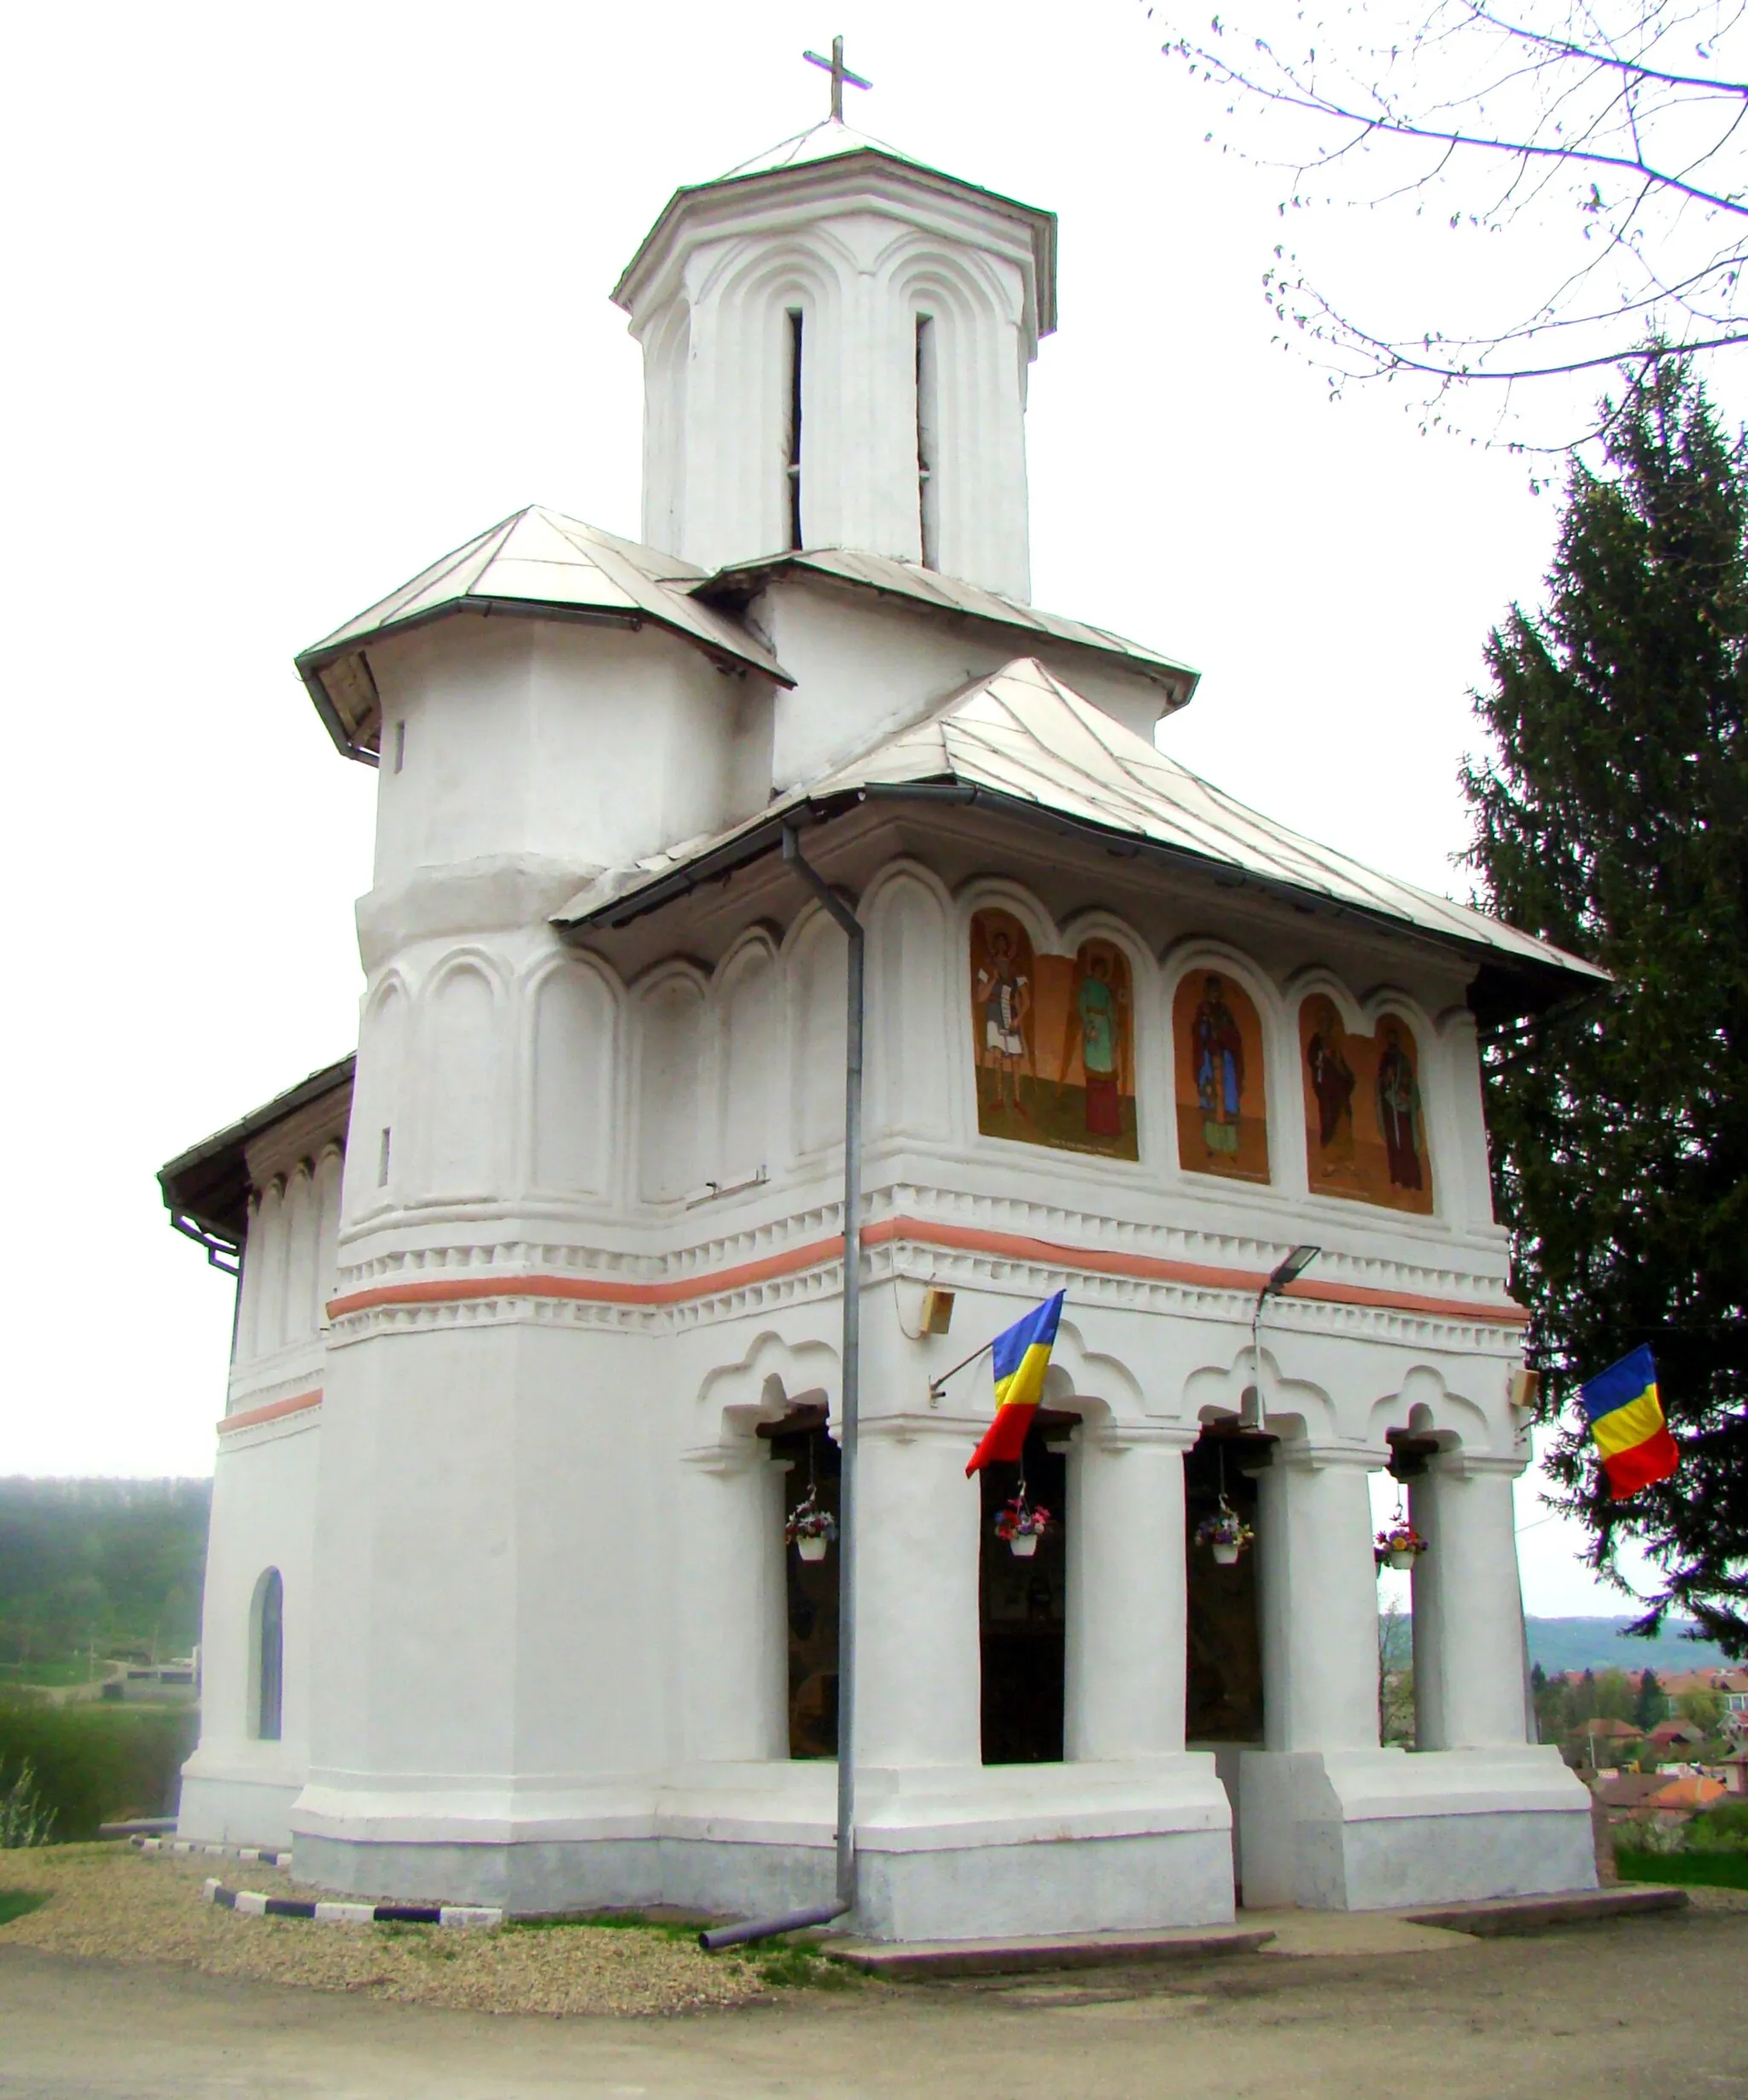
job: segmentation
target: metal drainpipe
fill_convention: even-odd
[[[836,1762],[836,1899],[833,1903],[702,1932],[699,1945],[712,1951],[830,1922],[853,1910],[855,1902],[854,1799],[856,1578],[855,1487],[859,1411],[862,1097],[865,1020],[865,938],[862,925],[801,853],[797,831],[787,824],[783,830],[783,858],[809,886],[848,938],[841,1437],[839,1508],[839,1654]]]

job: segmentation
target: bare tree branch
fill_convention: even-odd
[[[1172,30],[1165,49],[1226,101],[1222,145],[1286,177],[1283,217],[1345,204],[1409,219],[1418,260],[1438,222],[1451,236],[1502,236],[1465,287],[1461,252],[1420,302],[1473,307],[1466,325],[1356,319],[1352,302],[1324,289],[1324,271],[1283,245],[1263,278],[1265,296],[1337,393],[1363,380],[1426,381],[1424,425],[1446,422],[1452,391],[1485,379],[1504,390],[1512,419],[1543,382],[1673,352],[1716,353],[1748,341],[1748,80],[1726,62],[1748,39],[1748,6],[1728,0],[1525,0],[1508,10],[1499,0],[1250,0],[1268,15],[1242,30],[1219,19],[1198,34],[1168,15],[1185,0],[1162,0],[1148,10]],[[1407,300],[1413,269],[1389,273],[1378,304]],[[1523,300],[1516,320],[1491,312],[1517,283]],[[1484,190],[1485,168],[1504,164],[1504,184]]]

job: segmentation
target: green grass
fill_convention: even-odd
[[[38,1799],[54,1812],[53,1839],[61,1842],[90,1839],[101,1823],[175,1811],[180,1766],[193,1749],[199,1724],[195,1708],[91,1703],[58,1707],[15,1691],[0,1689],[0,1788],[10,1783],[23,1761],[32,1765]]]
[[[537,1917],[508,1921],[502,1929],[515,1932],[545,1931],[580,1928],[603,1930],[633,1930],[650,1933],[673,1941],[695,1943],[700,1928],[696,1924],[650,1918],[638,1911],[614,1911]]]
[[[1748,1890],[1748,1853],[1695,1852],[1658,1854],[1621,1849],[1617,1852],[1617,1867],[1622,1881],[1704,1886]]]
[[[0,1664],[0,1683],[38,1688],[62,1688],[93,1681],[93,1674],[87,1657],[82,1655],[26,1662]],[[100,1665],[96,1675],[100,1678],[104,1673],[104,1666]]]
[[[46,1893],[21,1890],[0,1890],[0,1928],[41,1907],[48,1899]]]

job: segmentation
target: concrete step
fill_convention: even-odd
[[[947,1978],[1170,1962],[1257,1951],[1275,1936],[1270,1929],[1234,1925],[1203,1927],[1159,1932],[1104,1932],[981,1940],[884,1943],[842,1937],[822,1941],[823,1951],[866,1973],[891,1979]]]
[[[1413,1923],[1465,1932],[1475,1936],[1500,1936],[1536,1930],[1548,1926],[1678,1910],[1687,1907],[1687,1895],[1683,1888],[1654,1884],[1625,1884],[1564,1893],[1466,1901],[1392,1912]]]

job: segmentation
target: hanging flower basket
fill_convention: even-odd
[[[835,1516],[818,1505],[815,1487],[810,1483],[807,1496],[789,1515],[784,1530],[785,1543],[794,1543],[802,1561],[817,1562],[824,1559],[829,1544],[838,1535]]]
[[[1197,1542],[1209,1548],[1217,1565],[1233,1566],[1254,1539],[1254,1531],[1222,1497],[1218,1509],[1201,1522],[1197,1530]]]
[[[1029,1506],[1023,1487],[1018,1495],[1008,1502],[996,1518],[994,1527],[996,1536],[1009,1544],[1015,1557],[1030,1557],[1035,1554],[1039,1539],[1051,1529],[1053,1520],[1047,1508]]]
[[[1419,1556],[1427,1551],[1428,1543],[1406,1520],[1398,1519],[1390,1528],[1377,1534],[1374,1555],[1376,1564],[1400,1571],[1412,1570]]]

